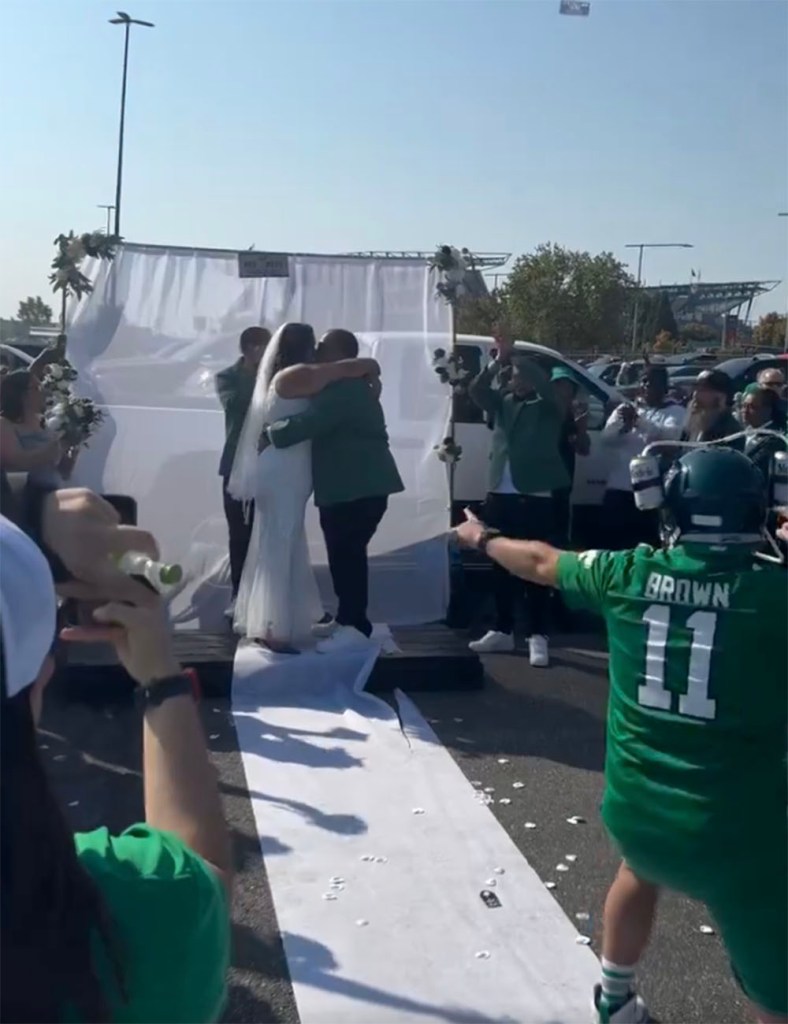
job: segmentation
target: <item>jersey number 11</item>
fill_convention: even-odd
[[[686,621],[686,628],[692,632],[686,693],[679,695],[678,713],[690,717],[711,720],[716,716],[716,701],[708,696],[712,650],[718,615],[710,612],[696,611]],[[671,711],[674,694],[665,687],[665,662],[670,623],[671,607],[655,604],[648,607],[643,616],[643,622],[647,624],[645,682],[638,687],[638,701],[640,705],[665,711]]]

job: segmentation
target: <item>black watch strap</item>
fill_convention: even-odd
[[[483,554],[487,554],[487,546],[490,541],[494,539],[502,536],[501,531],[494,528],[485,527],[479,540],[478,548]]]
[[[194,691],[191,680],[184,674],[178,674],[154,682],[146,686],[139,687],[136,692],[136,698],[143,709],[157,707],[169,698],[185,695],[193,695]]]

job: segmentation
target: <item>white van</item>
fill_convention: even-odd
[[[581,390],[578,397],[588,405],[588,430],[590,441],[590,454],[577,458],[572,500],[574,506],[601,506],[608,477],[608,456],[600,441],[600,433],[609,412],[624,399],[615,388],[601,380],[579,364],[555,351],[540,345],[518,341],[515,349],[537,362],[548,374],[555,366],[567,366],[580,383]],[[491,443],[491,432],[484,415],[466,394],[455,397],[454,404],[456,441],[462,448],[462,456],[455,469],[455,500],[463,504],[482,501],[486,494],[488,479],[488,465]],[[494,341],[490,337],[459,335],[457,349],[466,369],[474,376],[487,364]]]

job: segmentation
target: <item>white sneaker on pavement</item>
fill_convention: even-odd
[[[316,646],[316,652],[323,654],[328,654],[349,651],[367,649],[373,645],[372,641],[354,627],[338,625],[332,635],[320,641]]]
[[[543,635],[535,634],[529,638],[529,659],[531,667],[547,667],[549,664],[549,647],[547,638]]]
[[[649,1024],[651,1017],[644,1001],[633,991],[625,1004],[612,1013],[606,1012],[604,1008],[600,1008],[601,985],[596,985],[594,991],[594,1024]]]
[[[468,646],[473,652],[481,654],[492,653],[508,653],[513,652],[515,647],[513,634],[509,634],[491,630],[478,640],[470,642]]]
[[[331,615],[327,614],[324,618],[313,624],[312,629],[312,634],[315,638],[324,639],[333,635],[337,628],[337,624]]]

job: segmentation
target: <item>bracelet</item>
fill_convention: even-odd
[[[486,526],[480,537],[478,545],[478,550],[487,556],[487,545],[493,540],[502,536],[501,531]]]
[[[139,687],[136,692],[136,699],[144,710],[160,706],[163,702],[173,697],[188,695],[195,696],[193,682],[184,672],[176,675],[157,680],[146,686]]]

